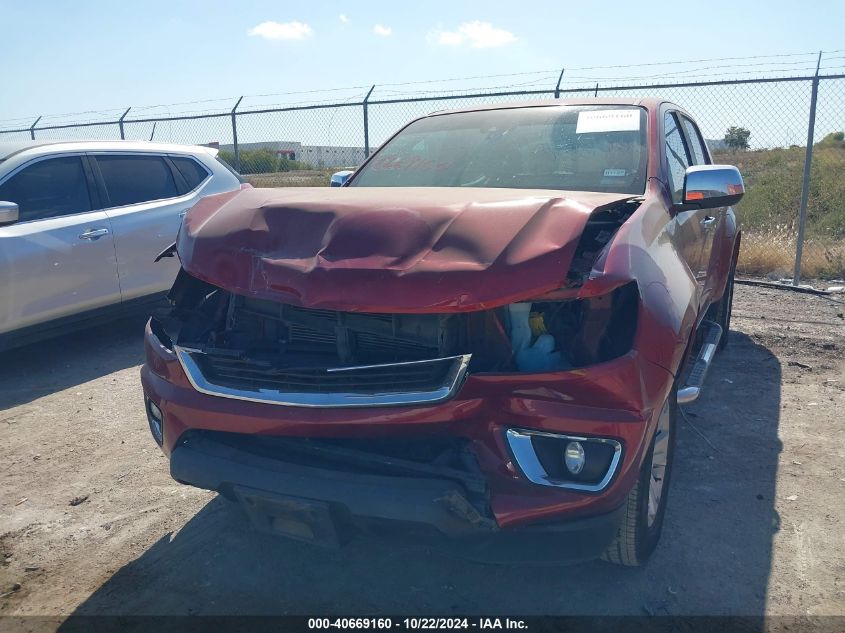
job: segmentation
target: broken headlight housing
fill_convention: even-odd
[[[608,361],[626,354],[633,345],[637,324],[639,298],[636,282],[630,282],[604,295],[573,300],[525,302],[508,306],[506,319],[515,365],[520,372],[564,370],[592,365]]]

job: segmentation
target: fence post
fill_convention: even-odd
[[[31,140],[35,140],[35,127],[42,117],[43,116],[39,116],[33,123],[30,128],[30,130]]]
[[[156,129],[157,121],[154,121],[153,124],[150,137],[149,136],[149,141],[153,141],[154,136]]]
[[[596,84],[594,92],[594,97],[597,97],[597,95],[599,87],[599,83],[596,83]]]
[[[559,99],[560,97],[560,85],[566,68],[562,68],[558,79],[557,82],[555,90],[555,99]]]
[[[368,110],[368,100],[376,85],[373,85],[368,92],[363,101],[363,112],[364,134],[364,141],[365,159],[369,157],[370,152],[369,141]]]
[[[799,222],[796,249],[796,257],[792,285],[796,286],[800,283],[804,236],[811,174],[811,168],[814,139],[814,128],[816,112],[819,81],[819,71],[822,52],[820,51],[818,58],[816,70],[812,82],[812,86],[806,149],[799,212]]]
[[[118,123],[119,127],[120,135],[121,140],[125,140],[124,127],[124,119],[127,115],[131,109],[129,106],[119,119]]]
[[[241,167],[240,162],[240,157],[237,133],[236,116],[236,111],[244,96],[241,96],[237,101],[231,112],[231,116],[233,139],[233,147],[235,164],[234,166],[236,171],[240,172]]]

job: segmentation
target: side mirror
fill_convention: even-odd
[[[330,187],[340,187],[344,186],[347,181],[354,172],[350,170],[344,170],[332,174],[330,182]]]
[[[745,189],[742,177],[739,171],[736,167],[728,165],[700,165],[687,168],[684,179],[683,206],[691,205],[700,208],[711,208],[735,205],[744,195]]]
[[[19,207],[16,203],[5,201],[0,201],[0,225],[15,223],[19,220]]]

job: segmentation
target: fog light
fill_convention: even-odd
[[[147,402],[147,415],[151,433],[153,434],[154,438],[159,445],[162,445],[163,439],[162,426],[163,414],[159,407],[155,403],[148,399]]]
[[[577,475],[583,470],[585,463],[585,452],[580,442],[572,441],[567,444],[564,455],[564,461],[567,468],[573,475]]]
[[[160,409],[154,402],[150,401],[149,404],[151,414],[154,419],[160,423],[162,419],[162,413]]]
[[[622,445],[618,440],[594,436],[574,436],[541,431],[510,428],[506,432],[506,437],[517,465],[527,479],[536,484],[586,492],[600,492],[608,486],[614,477],[622,456]]]

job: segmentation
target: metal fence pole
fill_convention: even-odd
[[[237,101],[231,112],[231,116],[233,139],[233,145],[235,168],[239,173],[241,169],[239,147],[238,143],[236,119],[236,111],[244,96],[241,96]]]
[[[368,92],[363,101],[363,112],[364,134],[364,141],[365,159],[369,157],[370,152],[369,139],[368,108],[368,100],[376,85],[373,85]]]
[[[559,99],[560,97],[560,86],[563,76],[564,76],[565,68],[562,68],[555,88],[555,99]]]
[[[244,99],[242,94],[241,97],[235,104],[235,106],[232,110],[232,147],[235,152],[235,171],[241,171],[241,151],[238,147],[238,128],[237,113],[238,107]]]
[[[809,119],[801,195],[799,211],[799,222],[796,247],[796,257],[792,285],[796,286],[800,283],[801,271],[801,265],[808,200],[811,175],[811,169],[814,139],[814,130],[819,82],[819,70],[822,54],[820,50],[815,74],[812,81],[812,86]]]
[[[121,140],[125,140],[124,125],[124,120],[127,115],[131,109],[129,106],[119,119],[118,123],[119,127],[120,135]]]
[[[33,123],[30,128],[30,135],[32,140],[35,140],[35,127],[42,117],[43,116],[39,116]]]

